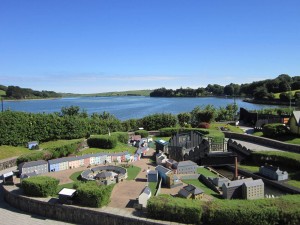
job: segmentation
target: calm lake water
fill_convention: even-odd
[[[154,98],[138,96],[124,97],[89,97],[67,98],[44,100],[33,100],[11,101],[4,101],[4,110],[9,109],[15,111],[20,111],[38,113],[45,113],[60,112],[62,107],[77,106],[91,114],[95,112],[100,113],[104,111],[111,113],[121,120],[125,120],[133,118],[141,118],[148,115],[156,113],[168,113],[177,114],[183,112],[190,112],[197,106],[204,107],[209,104],[214,105],[216,108],[223,107],[234,102],[232,98],[217,98],[213,97],[201,98]],[[274,107],[275,106],[253,104],[244,102],[240,99],[235,99],[238,106],[250,110]]]

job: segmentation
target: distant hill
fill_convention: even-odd
[[[79,94],[65,93],[61,93],[63,97],[105,97],[122,96],[150,96],[150,93],[154,90],[132,90],[130,91],[111,92],[97,93],[91,94]]]

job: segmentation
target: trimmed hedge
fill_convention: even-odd
[[[115,132],[110,135],[115,136],[116,136],[119,142],[126,144],[128,143],[129,137],[128,133],[126,132]]]
[[[196,200],[182,199],[164,195],[160,195],[149,199],[147,207],[150,218],[159,219],[180,222],[184,223],[218,225],[224,224],[224,223],[232,225],[250,225],[254,224],[271,225],[296,225],[300,224],[300,195],[287,195],[274,199],[246,200],[216,200],[209,202],[205,202]]]
[[[185,223],[187,224],[192,223],[200,224],[201,222],[202,212],[201,201],[193,200],[188,200],[179,198],[175,198],[167,195],[160,195],[156,197],[152,197],[148,200],[147,207],[147,212],[150,217],[155,219],[171,221]]]
[[[87,145],[88,143],[89,147],[100,148],[107,149],[111,149],[116,147],[118,141],[116,136],[103,135],[99,135],[101,136],[92,137],[87,140]]]
[[[251,157],[254,163],[258,165],[264,165],[265,163],[272,164],[278,166],[282,166],[298,170],[300,169],[300,154],[296,153],[287,152],[275,151],[263,151],[259,152],[252,152]]]
[[[74,188],[77,189],[76,199],[79,204],[86,206],[93,207],[98,207],[96,208],[102,207],[106,205],[110,202],[110,199],[111,193],[114,187],[114,185],[109,185],[107,186],[103,185],[99,185],[95,182],[88,182],[84,183],[75,183]]]
[[[149,136],[149,132],[145,130],[137,130],[136,132],[135,130],[135,135],[141,135],[142,138],[147,138]]]
[[[262,131],[264,136],[272,138],[272,137],[276,137],[287,134],[289,132],[286,126],[282,124],[278,123],[275,123],[271,124],[267,124],[264,126],[263,127]]]
[[[22,183],[22,187],[25,194],[30,196],[39,197],[47,197],[53,195],[57,194],[56,193],[59,182],[59,180],[51,177],[43,176],[38,176],[34,177],[31,177],[23,180]]]

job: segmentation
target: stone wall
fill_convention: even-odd
[[[255,136],[247,134],[242,134],[229,132],[225,131],[227,132],[222,132],[224,133],[226,138],[235,139],[253,143],[266,146],[275,148],[290,152],[300,153],[300,145],[290,144],[285,143],[278,141],[266,138],[260,137]]]
[[[0,170],[5,170],[5,169],[13,167],[17,165],[17,157],[13,157],[15,158],[3,159],[5,160],[0,160]]]
[[[108,225],[121,225],[125,224],[132,225],[150,225],[167,224],[171,223],[167,221],[159,221],[141,217],[134,216],[129,213],[124,215],[120,215],[120,210],[116,210],[116,214],[98,211],[97,209],[76,207],[76,206],[63,205],[55,202],[57,201],[49,202],[45,202],[19,195],[12,191],[7,190],[5,186],[3,186],[4,198],[10,205],[21,210],[26,212],[43,216],[49,218],[67,222],[79,224]]]

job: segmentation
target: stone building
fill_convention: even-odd
[[[282,171],[278,168],[280,167],[275,167],[271,165],[264,165],[266,166],[261,166],[259,170],[259,173],[264,176],[273,180],[281,181],[283,180],[287,180],[288,178],[288,173],[286,171]]]

